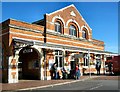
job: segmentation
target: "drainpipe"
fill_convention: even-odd
[[[46,54],[46,48],[43,49],[44,53],[43,51],[44,55],[44,80],[47,80],[47,73],[46,60],[46,56],[47,52]],[[44,16],[44,35],[43,33],[44,39],[44,46],[46,46],[46,13]]]

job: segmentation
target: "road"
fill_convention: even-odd
[[[61,91],[59,92],[63,91],[67,92],[65,91],[69,90],[69,92],[73,92],[79,90],[81,92],[82,91],[83,92],[87,92],[85,91],[89,92],[87,91],[93,92],[97,90],[102,90],[106,91],[104,90],[108,91],[107,90],[116,92],[120,92],[116,90],[118,90],[118,79],[112,78],[115,76],[111,77],[107,76],[103,78],[102,77],[100,78],[94,79],[90,79],[82,81],[78,81],[73,83],[66,84],[57,86],[54,86],[43,88],[31,90],[31,92],[37,92],[35,91],[43,92],[47,92],[51,90],[56,90],[57,92]]]
[[[85,81],[80,81],[75,83],[67,84],[59,86],[47,87],[49,88],[35,89],[38,90],[117,90],[118,88],[118,81],[116,80],[87,80]]]

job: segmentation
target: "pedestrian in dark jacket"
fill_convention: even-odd
[[[112,74],[112,63],[110,61],[108,65],[109,73],[110,74]]]
[[[55,62],[52,67],[52,69],[54,76],[53,78],[56,79],[58,78],[57,69],[57,64]]]
[[[100,62],[97,62],[96,65],[97,75],[100,75],[100,70],[101,66]]]

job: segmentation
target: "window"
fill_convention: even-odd
[[[63,62],[64,64],[63,59],[63,52],[58,50],[56,50],[55,53],[55,62],[57,63],[57,67],[63,67]]]
[[[86,33],[83,29],[82,34],[82,38],[86,39]]]
[[[75,26],[71,25],[69,30],[69,34],[73,36],[77,36],[77,32]]]
[[[84,59],[84,66],[88,66],[89,64],[88,60],[88,56],[89,55],[85,54]]]
[[[61,30],[61,26],[60,22],[55,22],[55,31],[61,33],[62,31]]]

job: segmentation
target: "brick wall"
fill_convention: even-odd
[[[74,6],[71,6],[62,10],[59,10],[56,12],[49,14],[46,15],[46,21],[47,19],[46,25],[46,29],[48,29],[54,32],[55,28],[55,21],[58,20],[56,19],[61,20],[62,24],[63,31],[62,34],[64,35],[68,34],[69,36],[69,30],[70,24],[75,24],[76,27],[78,31],[77,36],[77,38],[81,38],[82,36],[82,31],[83,29],[86,30],[87,36],[87,40],[83,41],[71,39],[68,37],[69,38],[61,37],[60,36],[61,34],[56,36],[47,34],[47,42],[49,42],[57,44],[61,44],[74,46],[78,46],[84,48],[90,48],[94,49],[94,48],[98,50],[104,50],[104,42],[102,41],[97,40],[93,39],[92,38],[92,31],[90,27],[88,25],[84,20],[80,14],[79,13]],[[77,16],[72,16],[71,14],[72,10],[76,15]],[[68,19],[69,20],[74,20],[70,22],[69,22],[67,26]],[[78,42],[80,44],[70,42],[68,41]],[[87,41],[90,39],[92,41]],[[66,41],[63,40],[68,40]],[[78,28],[80,27],[80,29]],[[79,27],[78,26],[79,24]],[[54,39],[51,39],[52,38]],[[58,39],[60,40],[57,40]]]

